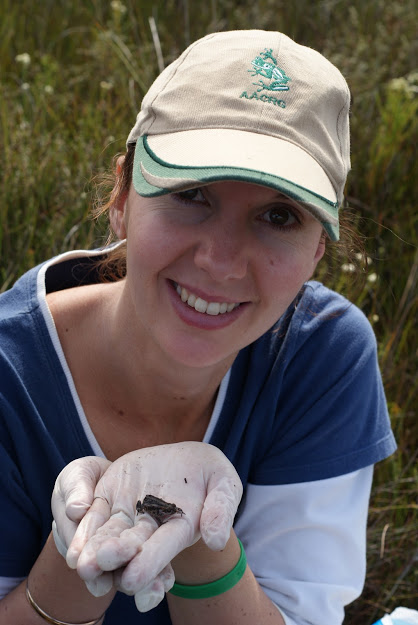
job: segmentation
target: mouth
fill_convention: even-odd
[[[231,312],[240,306],[240,303],[226,302],[219,302],[213,301],[209,302],[189,291],[184,287],[173,281],[173,285],[177,293],[182,301],[195,310],[200,313],[212,316],[224,315]]]

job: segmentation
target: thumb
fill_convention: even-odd
[[[209,548],[218,551],[223,549],[228,541],[236,512],[241,499],[243,490],[241,482],[235,471],[235,475],[225,476],[217,480],[214,478],[209,481],[208,488],[208,492],[201,515],[200,526],[201,535],[203,540]]]
[[[53,527],[53,534],[58,551],[63,555],[71,542],[76,531],[78,523],[84,516],[94,499],[94,490],[97,482],[111,463],[103,458],[85,457],[73,461],[66,466],[57,477],[51,499],[51,505],[54,522]]]
[[[71,520],[75,522],[79,522],[91,505],[93,501],[95,488],[97,483],[111,463],[107,460],[99,457],[92,456],[77,459],[68,464],[61,472],[56,481],[51,502],[54,518],[56,519],[62,515],[62,507],[64,506],[66,516]]]

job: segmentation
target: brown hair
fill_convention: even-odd
[[[133,165],[135,150],[135,143],[130,143],[124,155],[119,154],[114,157],[112,170],[99,178],[96,188],[96,196],[94,206],[92,213],[93,218],[98,220],[106,216],[108,233],[106,245],[110,245],[118,240],[116,235],[111,226],[109,218],[109,213],[113,206],[125,195],[129,193],[132,180]],[[126,274],[126,244],[119,246],[105,255],[99,262],[99,275],[103,281],[111,281],[122,279]],[[117,162],[120,156],[125,156],[118,171]]]

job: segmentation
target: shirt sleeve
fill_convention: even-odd
[[[295,315],[275,363],[277,374],[274,370],[266,386],[267,401],[262,407],[268,415],[269,406],[276,406],[270,417],[264,416],[266,427],[259,435],[259,443],[249,482],[267,485],[305,482],[325,479],[352,472],[377,462],[391,454],[397,448],[391,428],[378,361],[375,335],[365,315],[355,306],[337,297],[327,302],[328,290],[320,289],[314,301],[308,299]]]
[[[1,469],[0,474],[0,508],[3,512],[0,516],[0,532],[1,536],[0,547],[0,576],[11,577],[19,577],[27,575],[42,548],[43,538],[39,523],[39,513],[33,500],[27,491],[24,478],[4,445],[0,444]]]
[[[235,524],[235,530],[245,548],[249,565],[262,588],[279,610],[287,625],[341,625],[344,618],[344,607],[360,595],[364,584],[366,565],[366,531],[368,507],[372,481],[373,467],[369,467],[337,477],[311,482],[270,486],[248,484],[239,514]]]
[[[0,577],[0,600],[4,598],[8,594],[22,582],[26,577]]]

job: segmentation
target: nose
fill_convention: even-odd
[[[236,280],[244,278],[247,273],[250,254],[249,242],[246,233],[236,224],[227,224],[220,219],[218,223],[207,224],[203,233],[195,250],[194,261],[196,266],[206,272],[214,281],[221,282],[227,280]]]

